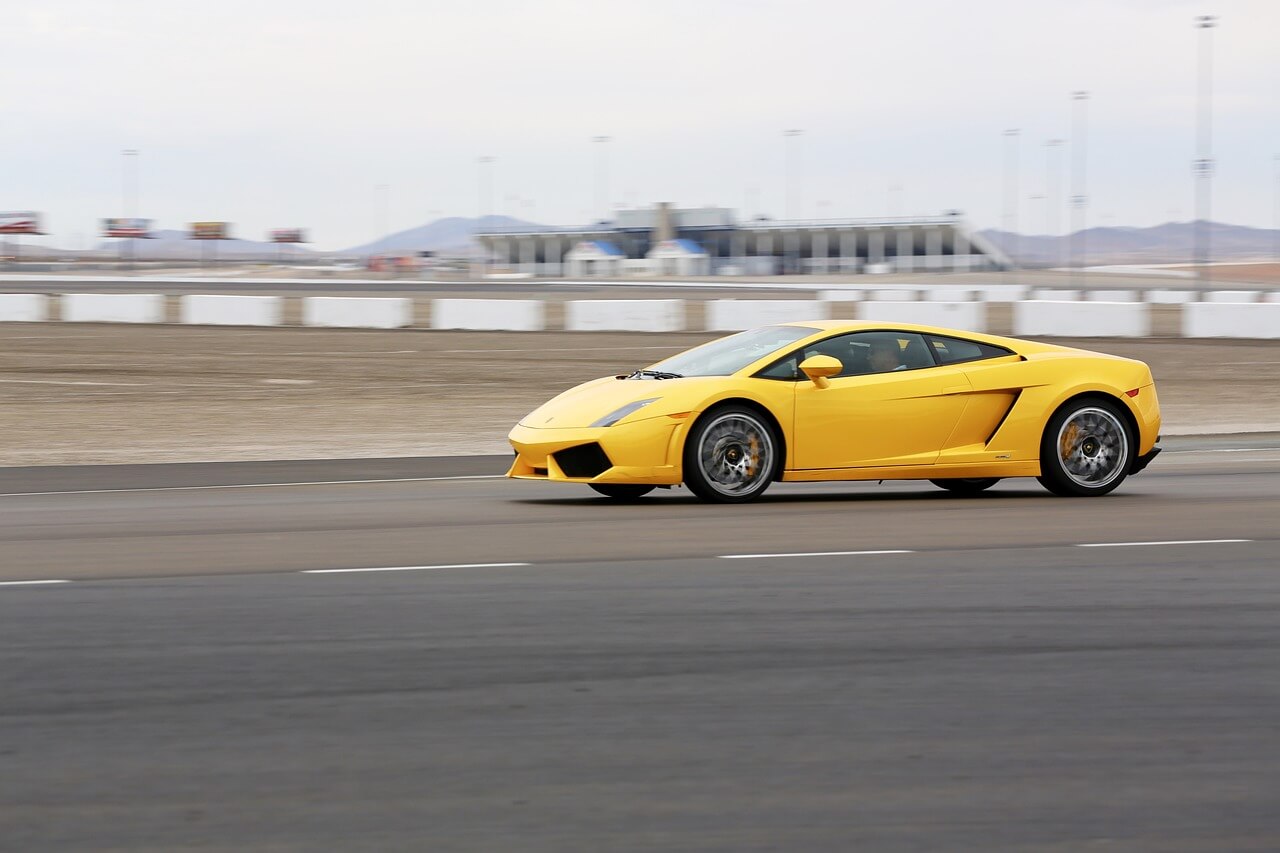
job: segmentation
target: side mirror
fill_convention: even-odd
[[[829,378],[838,375],[844,368],[843,364],[836,358],[826,355],[813,355],[800,363],[799,368],[818,388],[823,389],[829,387]]]

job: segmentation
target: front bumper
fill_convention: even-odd
[[[513,478],[580,483],[615,483],[661,485],[675,485],[681,483],[680,447],[686,420],[663,416],[608,427],[584,428],[539,429],[518,425],[512,429],[509,438],[517,457],[506,475]],[[591,450],[578,450],[597,444],[602,456]],[[595,459],[601,459],[598,465],[592,464]]]

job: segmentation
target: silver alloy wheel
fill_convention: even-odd
[[[728,496],[740,496],[752,493],[770,482],[774,461],[774,445],[771,432],[768,427],[750,415],[740,412],[731,412],[720,416],[711,422],[702,433],[698,451],[699,465],[708,485],[718,493]]]
[[[1058,434],[1058,457],[1063,473],[1078,485],[1093,489],[1105,486],[1123,474],[1128,466],[1129,440],[1125,426],[1115,414],[1103,408],[1088,407],[1077,410],[1065,420]]]

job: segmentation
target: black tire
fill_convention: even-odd
[[[950,492],[961,495],[973,495],[984,491],[999,482],[1000,478],[956,478],[952,479],[933,479],[929,481],[935,485]]]
[[[1058,410],[1049,420],[1041,441],[1041,476],[1037,479],[1049,491],[1059,496],[1076,497],[1105,495],[1119,486],[1126,478],[1136,451],[1135,437],[1125,414],[1116,403],[1101,397],[1088,397],[1072,401]]]
[[[683,454],[684,482],[691,492],[705,501],[725,503],[744,503],[759,498],[774,479],[781,462],[782,444],[769,418],[756,409],[738,404],[727,404],[707,411],[696,422],[685,442]]]
[[[618,501],[632,501],[637,500],[654,490],[655,486],[649,485],[617,484],[605,484],[588,484],[590,488],[602,495]]]

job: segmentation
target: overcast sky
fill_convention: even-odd
[[[715,204],[781,218],[787,213],[785,128],[804,129],[795,149],[801,212],[810,218],[964,211],[978,228],[1004,223],[1005,129],[1020,128],[1019,224],[1025,233],[1047,231],[1046,170],[1046,139],[1071,137],[1071,90],[1087,89],[1089,224],[1144,225],[1192,217],[1198,13],[1221,16],[1214,39],[1214,219],[1272,228],[1276,154],[1280,152],[1280,3],[1275,0],[1113,0],[1004,0],[886,2],[775,0],[456,2],[353,0],[42,0],[7,4],[0,36],[6,83],[1,88],[0,210],[41,210],[55,245],[75,247],[93,241],[99,217],[123,215],[121,149],[140,149],[141,214],[170,229],[198,219],[229,219],[237,236],[260,239],[269,227],[305,226],[321,249],[343,248],[373,238],[380,222],[377,185],[387,184],[388,231],[449,215],[473,216],[481,205],[478,156],[493,156],[493,211],[554,224],[578,224],[598,215],[595,135],[608,135],[609,201],[614,205],[669,200],[682,205]],[[1059,231],[1070,223],[1062,189]],[[1064,188],[1071,155],[1062,153]]]

